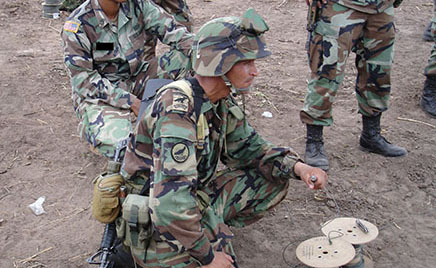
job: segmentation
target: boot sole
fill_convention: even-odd
[[[309,162],[305,160],[307,159],[305,157],[304,161],[307,165],[311,165],[310,166],[319,168],[325,171],[328,171],[329,167],[328,163],[327,165],[318,165],[309,163],[310,161]]]
[[[329,166],[320,166],[312,165],[308,163],[305,164],[309,165],[313,167],[316,167],[322,169],[324,171],[328,171],[329,170]]]
[[[365,152],[373,153],[376,154],[381,155],[387,157],[402,157],[407,156],[408,152],[404,153],[406,154],[400,155],[386,155],[374,150],[364,147],[361,145],[359,145],[359,149]]]

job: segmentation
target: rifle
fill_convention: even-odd
[[[307,24],[306,27],[307,31],[312,32],[315,28],[318,15],[318,8],[317,3],[318,5],[318,0],[312,0],[312,1],[308,8],[307,20]]]
[[[90,264],[98,264],[100,268],[111,268],[112,264],[109,258],[108,259],[109,255],[113,253],[113,250],[114,246],[113,246],[116,236],[116,228],[115,223],[112,222],[105,225],[105,227],[101,243],[100,249],[93,255],[89,258],[88,258],[87,262]],[[99,257],[99,261],[95,261],[95,257]]]
[[[93,255],[86,260],[90,264],[95,264],[99,265],[99,268],[112,268],[114,264],[109,257],[110,255],[114,253],[115,246],[114,243],[117,235],[116,232],[116,224],[113,222],[105,224],[105,227],[100,247],[98,251]],[[119,173],[122,160],[121,153],[126,147],[129,139],[124,139],[126,140],[122,140],[117,144],[113,160],[109,160],[107,170],[107,172],[112,173]],[[126,186],[120,186],[120,195],[122,194],[125,195],[125,190],[122,190],[121,188]],[[125,198],[125,196],[119,196],[122,198]],[[94,260],[99,257],[98,261]]]

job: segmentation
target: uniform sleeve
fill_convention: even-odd
[[[247,122],[244,118],[242,111],[237,106],[233,106],[228,116],[228,122],[226,140],[226,145],[221,156],[221,160],[229,167],[237,169],[251,168],[255,168],[267,179],[273,181],[278,179],[285,180],[292,178],[299,179],[293,171],[294,164],[301,160],[296,152],[290,148],[282,147],[277,147],[262,138]]]
[[[145,8],[146,12],[144,18],[146,27],[148,32],[157,36],[162,43],[168,45],[172,48],[180,51],[184,54],[189,57],[192,49],[193,39],[193,35],[183,25],[176,23],[174,17],[165,12],[164,9],[156,5],[151,1],[144,1]]]
[[[128,87],[126,83],[121,81],[116,83],[111,83],[108,79],[101,76],[93,67],[93,61],[91,49],[91,42],[83,28],[83,24],[67,21],[62,32],[62,42],[64,50],[64,62],[69,74],[71,83],[74,102],[80,104],[84,99],[88,102],[95,103],[102,102],[115,107],[129,109],[136,96],[128,92]],[[76,32],[64,30],[73,27],[78,27]],[[72,26],[67,24],[74,24]]]
[[[152,184],[150,192],[150,199],[151,217],[155,227],[160,235],[171,245],[181,245],[196,259],[203,265],[210,263],[214,257],[211,245],[203,231],[200,222],[202,216],[196,199],[197,179],[197,164],[195,148],[196,134],[196,124],[189,115],[192,114],[192,108],[187,97],[184,93],[168,90],[154,103],[152,116],[158,117],[153,125],[153,142],[154,146],[153,157],[153,170],[151,178]]]

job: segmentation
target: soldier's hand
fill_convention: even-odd
[[[297,162],[294,166],[294,170],[295,174],[301,178],[306,184],[310,189],[320,189],[324,187],[326,185],[327,181],[327,174],[322,169],[315,167],[313,167],[301,162]]]
[[[233,268],[233,260],[231,256],[225,253],[221,252],[214,252],[215,255],[213,260],[210,264],[203,266],[200,267],[204,268]]]

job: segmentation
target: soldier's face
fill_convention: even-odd
[[[243,60],[245,61],[240,61],[234,65],[226,75],[226,76],[230,81],[235,88],[248,88],[252,83],[254,78],[259,74],[255,64],[255,60]]]

